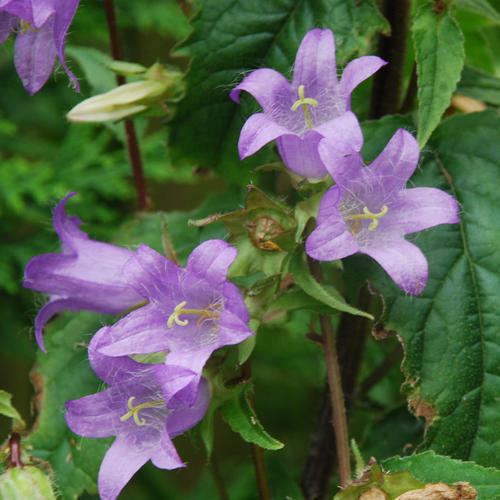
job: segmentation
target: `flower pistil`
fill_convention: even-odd
[[[380,212],[376,213],[371,212],[367,206],[363,207],[363,214],[357,214],[349,215],[344,218],[347,220],[369,220],[373,221],[369,224],[368,229],[370,231],[375,231],[379,224],[379,220],[387,214],[389,210],[387,206],[383,205],[381,208]]]
[[[146,425],[146,420],[139,415],[139,411],[149,408],[159,408],[165,406],[165,401],[162,399],[155,400],[138,404],[137,406],[134,406],[135,396],[131,396],[128,400],[127,404],[129,411],[120,417],[120,421],[124,422],[133,417],[135,424],[140,427]]]
[[[298,97],[300,98],[295,101],[291,108],[291,111],[296,111],[301,105],[302,107],[307,127],[312,128],[313,126],[309,108],[308,106],[318,107],[319,105],[317,100],[309,97],[305,97],[305,89],[304,85],[298,85]]]
[[[168,328],[172,328],[175,324],[179,326],[187,326],[190,322],[186,319],[181,319],[180,316],[183,315],[194,315],[199,316],[197,323],[198,327],[205,319],[214,319],[216,320],[220,318],[220,305],[210,306],[205,309],[193,309],[185,308],[187,301],[182,301],[175,307],[173,313],[168,317],[167,324]]]

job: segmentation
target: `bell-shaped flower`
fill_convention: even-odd
[[[136,472],[150,460],[156,467],[169,470],[185,466],[172,443],[173,438],[191,428],[203,418],[209,404],[209,393],[207,384],[203,379],[193,387],[196,377],[188,370],[174,366],[161,364],[151,365],[142,364],[126,357],[109,358],[98,353],[96,348],[106,332],[102,330],[94,336],[89,348],[89,358],[93,371],[109,386],[104,391],[75,400],[66,402],[66,420],[71,430],[78,435],[93,438],[117,436],[101,463],[98,479],[99,495],[104,500],[114,500]],[[184,392],[195,393],[194,402],[187,402]]]
[[[297,53],[293,70],[293,79],[291,85],[284,76],[272,69],[264,68],[253,71],[229,93],[232,100],[239,102],[240,91],[246,91],[254,97],[262,108],[262,112],[254,114],[247,120],[241,132],[238,146],[241,159],[248,157],[273,140],[277,140],[278,150],[285,165],[297,174],[309,178],[323,178],[328,174],[317,152],[319,141],[328,134],[333,122],[351,107],[351,93],[362,82],[368,78],[386,63],[378,57],[374,56],[361,57],[350,62],[346,67],[339,82],[337,74],[334,36],[330,29],[313,29],[306,34]]]
[[[124,248],[90,239],[87,234],[79,229],[81,222],[78,218],[65,215],[66,201],[76,193],[71,193],[58,204],[54,212],[53,225],[61,241],[62,253],[50,253],[33,257],[26,266],[23,286],[49,295],[51,300],[39,310],[35,320],[35,337],[41,349],[45,350],[43,342],[43,327],[53,315],[66,310],[76,311],[85,310],[109,314],[119,313],[139,304],[144,301],[125,280],[122,272],[125,264],[133,255],[132,251]]]
[[[402,128],[397,131],[381,153],[367,168],[364,164],[360,152],[363,142],[362,132],[356,119],[352,113],[347,113],[338,124],[339,129],[352,131],[342,141],[340,131],[335,140],[323,139],[319,146],[319,154],[336,184],[326,192],[321,201],[317,221],[317,226],[306,241],[306,251],[313,258],[324,261],[337,260],[358,252],[369,255],[380,264],[400,288],[409,294],[416,295],[422,292],[428,280],[428,263],[420,249],[406,240],[403,236],[441,224],[459,222],[459,206],[454,198],[440,189],[422,187],[406,189],[406,185],[416,168],[419,160],[419,147],[413,136]]]
[[[213,351],[227,345],[240,343],[253,333],[248,327],[249,315],[241,294],[235,285],[227,281],[226,274],[237,253],[236,249],[222,240],[209,240],[199,245],[191,254],[185,268],[180,267],[145,245],[140,246],[132,259],[127,262],[124,271],[131,287],[149,303],[145,306],[131,312],[112,326],[106,328],[105,340],[99,349],[104,355],[117,356],[167,352],[167,363],[188,368],[200,375],[205,363]]]
[[[13,31],[17,33],[14,52],[14,61],[18,75],[27,91],[31,94],[38,92],[43,86],[51,75],[56,58],[58,58],[76,90],[80,89],[78,81],[65,62],[64,46],[67,33],[79,4],[79,0],[0,0],[0,43],[4,42]]]

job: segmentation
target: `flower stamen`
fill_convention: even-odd
[[[199,309],[193,309],[185,308],[187,301],[182,301],[175,307],[173,313],[168,317],[167,324],[168,328],[172,328],[175,324],[179,326],[187,326],[190,322],[186,319],[181,319],[180,316],[183,315],[194,315],[199,316],[197,322],[197,326],[200,326],[204,320],[209,319],[220,319],[220,311],[219,313],[220,305],[216,304],[213,308]]]
[[[132,405],[136,398],[132,396],[128,399],[127,406],[129,411],[120,417],[120,421],[124,422],[133,417],[134,421],[137,426],[143,426],[147,424],[146,420],[139,415],[139,411],[149,408],[159,408],[165,406],[165,401],[162,399],[141,403],[136,406]]]
[[[345,220],[370,220],[372,221],[368,227],[368,231],[375,231],[379,224],[379,220],[387,214],[389,209],[386,205],[383,205],[379,213],[375,213],[371,212],[366,205],[363,209],[363,214],[359,214],[349,215],[345,217]]]
[[[310,112],[308,106],[318,107],[319,105],[317,100],[309,97],[305,98],[305,89],[304,85],[298,85],[298,97],[300,98],[295,101],[290,110],[294,112],[301,106],[302,106],[307,127],[311,128],[313,127]]]

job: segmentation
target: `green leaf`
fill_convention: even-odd
[[[478,500],[490,500],[500,497],[500,470],[490,468],[486,468],[472,462],[464,462],[452,459],[446,456],[441,456],[431,452],[426,452],[404,458],[398,457],[394,457],[384,461],[382,466],[391,472],[408,471],[417,479],[423,482],[440,482],[451,483],[464,481],[469,483],[477,490],[478,496]]]
[[[240,393],[239,397],[233,398],[223,404],[220,408],[221,415],[235,433],[236,432],[247,442],[256,444],[262,448],[269,450],[277,450],[283,448],[284,444],[270,436],[266,431],[258,419],[256,414],[249,400],[249,389],[247,388]]]
[[[237,153],[237,142],[242,125],[256,105],[248,106],[250,99],[241,107],[229,100],[229,91],[244,74],[259,67],[270,67],[289,75],[300,42],[307,31],[315,27],[329,27],[335,30],[338,50],[337,58],[341,66],[357,53],[365,53],[369,50],[372,37],[378,32],[388,30],[388,24],[379,12],[372,0],[255,0],[250,3],[243,0],[202,0],[200,13],[193,21],[194,31],[182,48],[182,52],[192,57],[191,68],[187,76],[188,91],[185,98],[181,103],[172,124],[171,143],[176,162],[188,161],[194,164],[215,168],[231,182],[245,184],[249,179],[249,168],[264,162],[269,156],[266,151],[240,164]]]
[[[455,0],[455,4],[456,6],[465,10],[470,11],[483,16],[492,21],[496,24],[500,24],[500,13],[490,4],[488,0]]]
[[[475,69],[465,66],[462,76],[457,89],[458,93],[474,98],[494,106],[500,106],[500,78],[496,77]]]
[[[426,2],[417,12],[412,25],[412,31],[418,78],[418,99],[419,103],[418,116],[418,140],[421,147],[426,144],[433,131],[438,125],[444,112],[449,105],[465,61],[464,42],[463,36],[457,23],[448,10],[439,13],[434,10],[433,2]]]
[[[11,402],[12,395],[6,391],[0,390],[0,415],[5,416],[14,420],[14,426],[16,430],[20,430],[25,427],[25,423],[19,413],[14,407]]]
[[[295,253],[290,262],[290,273],[292,274],[297,285],[301,288],[309,295],[318,301],[330,307],[335,310],[372,319],[374,317],[367,313],[349,305],[338,291],[334,287],[321,284],[314,279],[310,273],[304,257],[306,253],[302,250]]]
[[[500,422],[497,416],[500,412],[500,350],[499,310],[500,298],[500,228],[498,187],[500,183],[500,151],[497,146],[500,118],[495,111],[455,116],[447,120],[438,128],[429,144],[430,150],[417,174],[412,179],[412,186],[431,186],[447,190],[457,198],[462,208],[460,224],[436,227],[415,236],[415,240],[429,261],[429,283],[420,297],[409,297],[400,292],[380,268],[367,258],[357,257],[345,266],[366,278],[369,273],[375,286],[383,293],[385,301],[385,328],[399,333],[405,347],[404,369],[409,400],[416,415],[426,418],[428,427],[423,446],[453,457],[473,461],[486,466],[498,465]]]
[[[96,481],[98,469],[103,456],[109,445],[109,440],[92,440],[75,436],[67,427],[64,416],[64,405],[66,401],[82,397],[94,393],[99,390],[101,384],[90,368],[87,359],[86,343],[102,325],[103,318],[91,313],[81,313],[68,321],[67,317],[58,318],[47,331],[45,338],[48,354],[38,351],[36,364],[31,375],[36,391],[36,405],[39,412],[33,432],[22,442],[33,447],[32,454],[50,463],[54,471],[56,484],[61,497],[65,499],[74,499],[86,490],[92,493],[96,491]]]
[[[56,496],[52,488],[50,480],[48,476],[38,468],[30,466],[10,468],[4,474],[0,475],[0,499],[5,500],[24,500],[28,499],[39,500],[56,500]]]

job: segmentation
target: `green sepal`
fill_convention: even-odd
[[[13,430],[17,432],[22,431],[25,427],[25,423],[20,414],[11,403],[12,395],[6,391],[0,390],[0,415],[2,415],[13,420]]]

